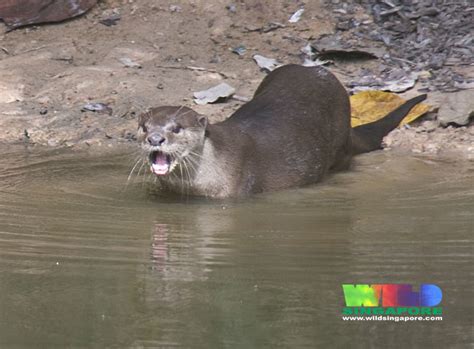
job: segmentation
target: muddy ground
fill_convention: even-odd
[[[309,42],[323,34],[333,32],[337,22],[332,10],[321,1],[260,0],[238,1],[215,0],[173,1],[135,0],[122,1],[109,0],[101,2],[85,15],[67,22],[23,28],[0,35],[0,142],[82,147],[107,146],[134,142],[137,115],[149,107],[163,105],[186,105],[210,117],[211,123],[223,120],[244,102],[232,98],[224,103],[200,106],[193,103],[193,92],[203,90],[225,81],[236,89],[236,95],[250,97],[265,75],[251,57],[256,54],[274,58],[283,63],[302,63],[301,49]],[[385,140],[390,149],[430,154],[443,154],[474,158],[474,126],[440,128],[435,120],[395,131]],[[363,69],[365,64],[378,64],[378,62],[338,63],[329,67],[344,82],[348,80],[351,69]],[[109,114],[82,110],[84,105],[92,102],[106,103],[113,110]],[[107,26],[98,22],[113,14],[120,14],[121,18],[116,25]],[[289,16],[304,5],[305,11],[298,23],[288,23]],[[444,94],[432,93],[428,102],[436,107],[443,103]],[[231,51],[240,44],[248,50],[241,56]],[[122,61],[125,58],[137,63],[140,67],[126,67]],[[271,23],[281,23],[283,27],[267,31]],[[412,96],[419,93],[416,87],[406,94]],[[7,28],[0,24],[0,30]]]

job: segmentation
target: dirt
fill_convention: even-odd
[[[245,102],[237,99],[230,99],[223,103],[200,106],[193,103],[193,93],[225,82],[235,88],[237,95],[249,98],[265,75],[253,61],[252,56],[258,54],[276,59],[282,63],[303,63],[301,50],[305,45],[321,35],[334,32],[336,18],[322,1],[269,0],[231,1],[218,0],[172,1],[134,0],[123,1],[109,0],[101,2],[85,15],[67,22],[22,28],[0,35],[0,143],[22,143],[80,147],[107,146],[135,142],[136,115],[150,107],[162,105],[185,105],[209,116],[211,122],[222,121]],[[454,153],[463,157],[474,157],[472,125],[451,131],[436,126],[427,133],[442,149],[437,151],[415,146],[419,142],[425,142],[424,131],[417,132],[416,128],[396,130],[387,141],[391,149],[407,149],[429,154],[443,154],[443,145],[451,141],[456,145]],[[329,68],[344,82],[349,81],[348,70],[364,68],[341,62]],[[82,110],[87,103],[105,103],[113,110],[110,114]],[[116,13],[122,18],[115,25],[107,26],[99,22]],[[305,11],[298,23],[288,23],[290,16],[303,6]],[[245,46],[246,51],[242,56],[231,51],[240,45]],[[134,67],[126,67],[123,58],[138,64]],[[417,94],[417,90],[411,90],[409,95]]]

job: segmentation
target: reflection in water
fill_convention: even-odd
[[[128,157],[123,155],[96,157],[64,151],[31,152],[8,148],[0,161],[0,314],[0,347],[218,347],[378,347],[381,342],[387,347],[467,347],[472,344],[472,316],[465,306],[472,297],[473,163],[446,163],[424,159],[394,157],[382,152],[360,157],[354,171],[332,177],[323,185],[231,201],[209,201],[202,199],[162,197],[151,193],[138,182],[125,189]],[[343,283],[435,283],[443,289],[445,320],[441,323],[344,323],[340,317]]]
[[[164,271],[166,267],[169,260],[169,247],[167,242],[168,238],[169,231],[166,225],[162,224],[156,223],[154,227],[154,231],[152,237],[152,261],[153,265],[152,269],[162,272]]]

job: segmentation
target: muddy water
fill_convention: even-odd
[[[0,348],[130,347],[241,348],[296,348],[407,347],[459,348],[472,346],[473,253],[474,165],[468,162],[440,161],[396,156],[381,152],[358,157],[353,171],[332,177],[322,185],[235,201],[217,201],[162,197],[137,179],[127,187],[126,181],[131,162],[130,155],[93,156],[65,151],[46,151],[3,148],[0,160]],[[341,283],[434,283],[443,289],[443,322],[345,322],[340,318],[344,302]]]

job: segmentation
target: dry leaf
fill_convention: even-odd
[[[404,103],[406,100],[393,93],[371,90],[355,94],[350,97],[352,118],[351,119],[352,128],[353,127],[372,122],[380,119]],[[400,124],[401,125],[409,123],[413,121],[430,110],[430,105],[420,103],[411,109],[410,113],[406,116]]]

